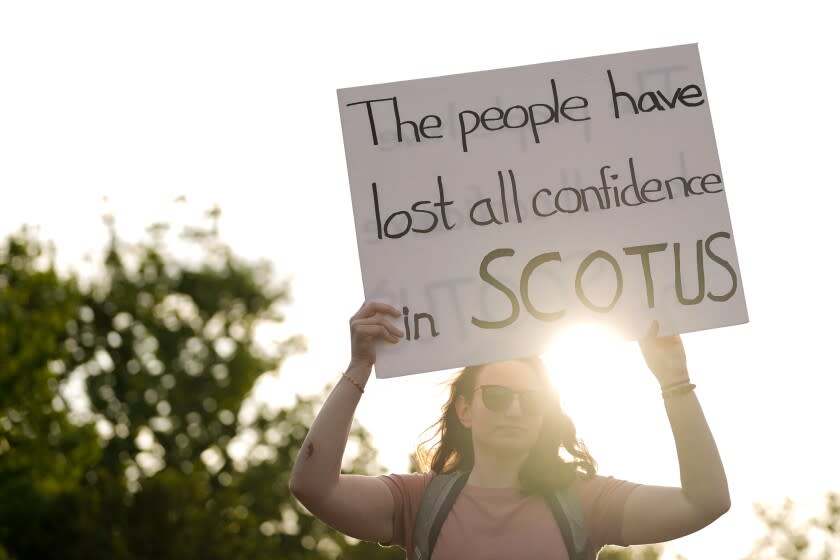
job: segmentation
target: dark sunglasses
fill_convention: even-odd
[[[527,390],[517,391],[505,386],[497,385],[481,385],[474,390],[481,391],[481,399],[486,408],[491,411],[499,413],[507,411],[513,401],[514,396],[518,396],[520,409],[524,415],[535,416],[543,414],[545,406],[545,401],[541,393],[535,390]]]

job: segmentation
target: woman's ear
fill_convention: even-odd
[[[457,415],[462,425],[467,429],[471,429],[472,424],[471,415],[471,403],[468,403],[463,395],[457,397],[455,405]]]

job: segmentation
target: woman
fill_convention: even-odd
[[[640,344],[646,363],[663,388],[663,398],[676,443],[681,475],[681,488],[644,485],[594,475],[594,461],[576,439],[573,425],[561,411],[539,360],[514,360],[465,368],[452,387],[452,395],[439,425],[441,440],[432,457],[432,471],[410,475],[366,476],[340,474],[340,467],[354,412],[375,363],[375,342],[397,343],[403,335],[390,319],[402,316],[396,308],[380,303],[365,303],[350,320],[352,356],[349,365],[313,423],[296,462],[290,483],[293,494],[315,515],[343,533],[359,539],[403,546],[412,560],[412,532],[420,498],[433,477],[456,469],[470,474],[442,526],[433,551],[433,560],[501,558],[555,559],[567,557],[562,535],[542,495],[572,484],[581,504],[590,545],[586,556],[593,559],[604,544],[632,545],[668,541],[700,530],[727,511],[730,504],[726,478],[717,449],[689,379],[683,347],[679,336],[657,337],[658,327],[655,323]],[[561,451],[572,458],[564,460],[557,454]]]

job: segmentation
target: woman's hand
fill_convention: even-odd
[[[658,337],[659,324],[654,319],[645,336],[638,343],[649,368],[656,377],[662,387],[689,380],[689,375],[687,370],[685,350],[679,335],[666,336]]]
[[[357,312],[350,318],[351,344],[351,358],[350,367],[354,366],[370,368],[375,363],[375,343],[380,339],[392,343],[397,343],[405,335],[400,329],[393,325],[389,317],[399,318],[402,314],[395,308],[387,304],[376,302],[368,302],[363,304]]]

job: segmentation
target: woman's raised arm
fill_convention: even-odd
[[[307,434],[293,468],[290,487],[293,494],[310,512],[342,533],[362,540],[389,542],[392,536],[393,499],[385,483],[375,477],[354,475],[342,475],[340,469],[354,413],[375,362],[375,344],[379,339],[396,344],[404,334],[388,318],[401,316],[397,309],[381,303],[365,303],[350,320],[352,354],[349,366],[325,402]]]
[[[626,544],[643,544],[672,540],[697,531],[725,513],[731,505],[726,476],[717,447],[689,378],[683,345],[679,336],[657,337],[658,325],[654,324],[640,345],[647,364],[662,386],[666,409],[675,441],[681,476],[681,488],[643,485],[636,488],[629,495],[624,508],[622,535]]]

